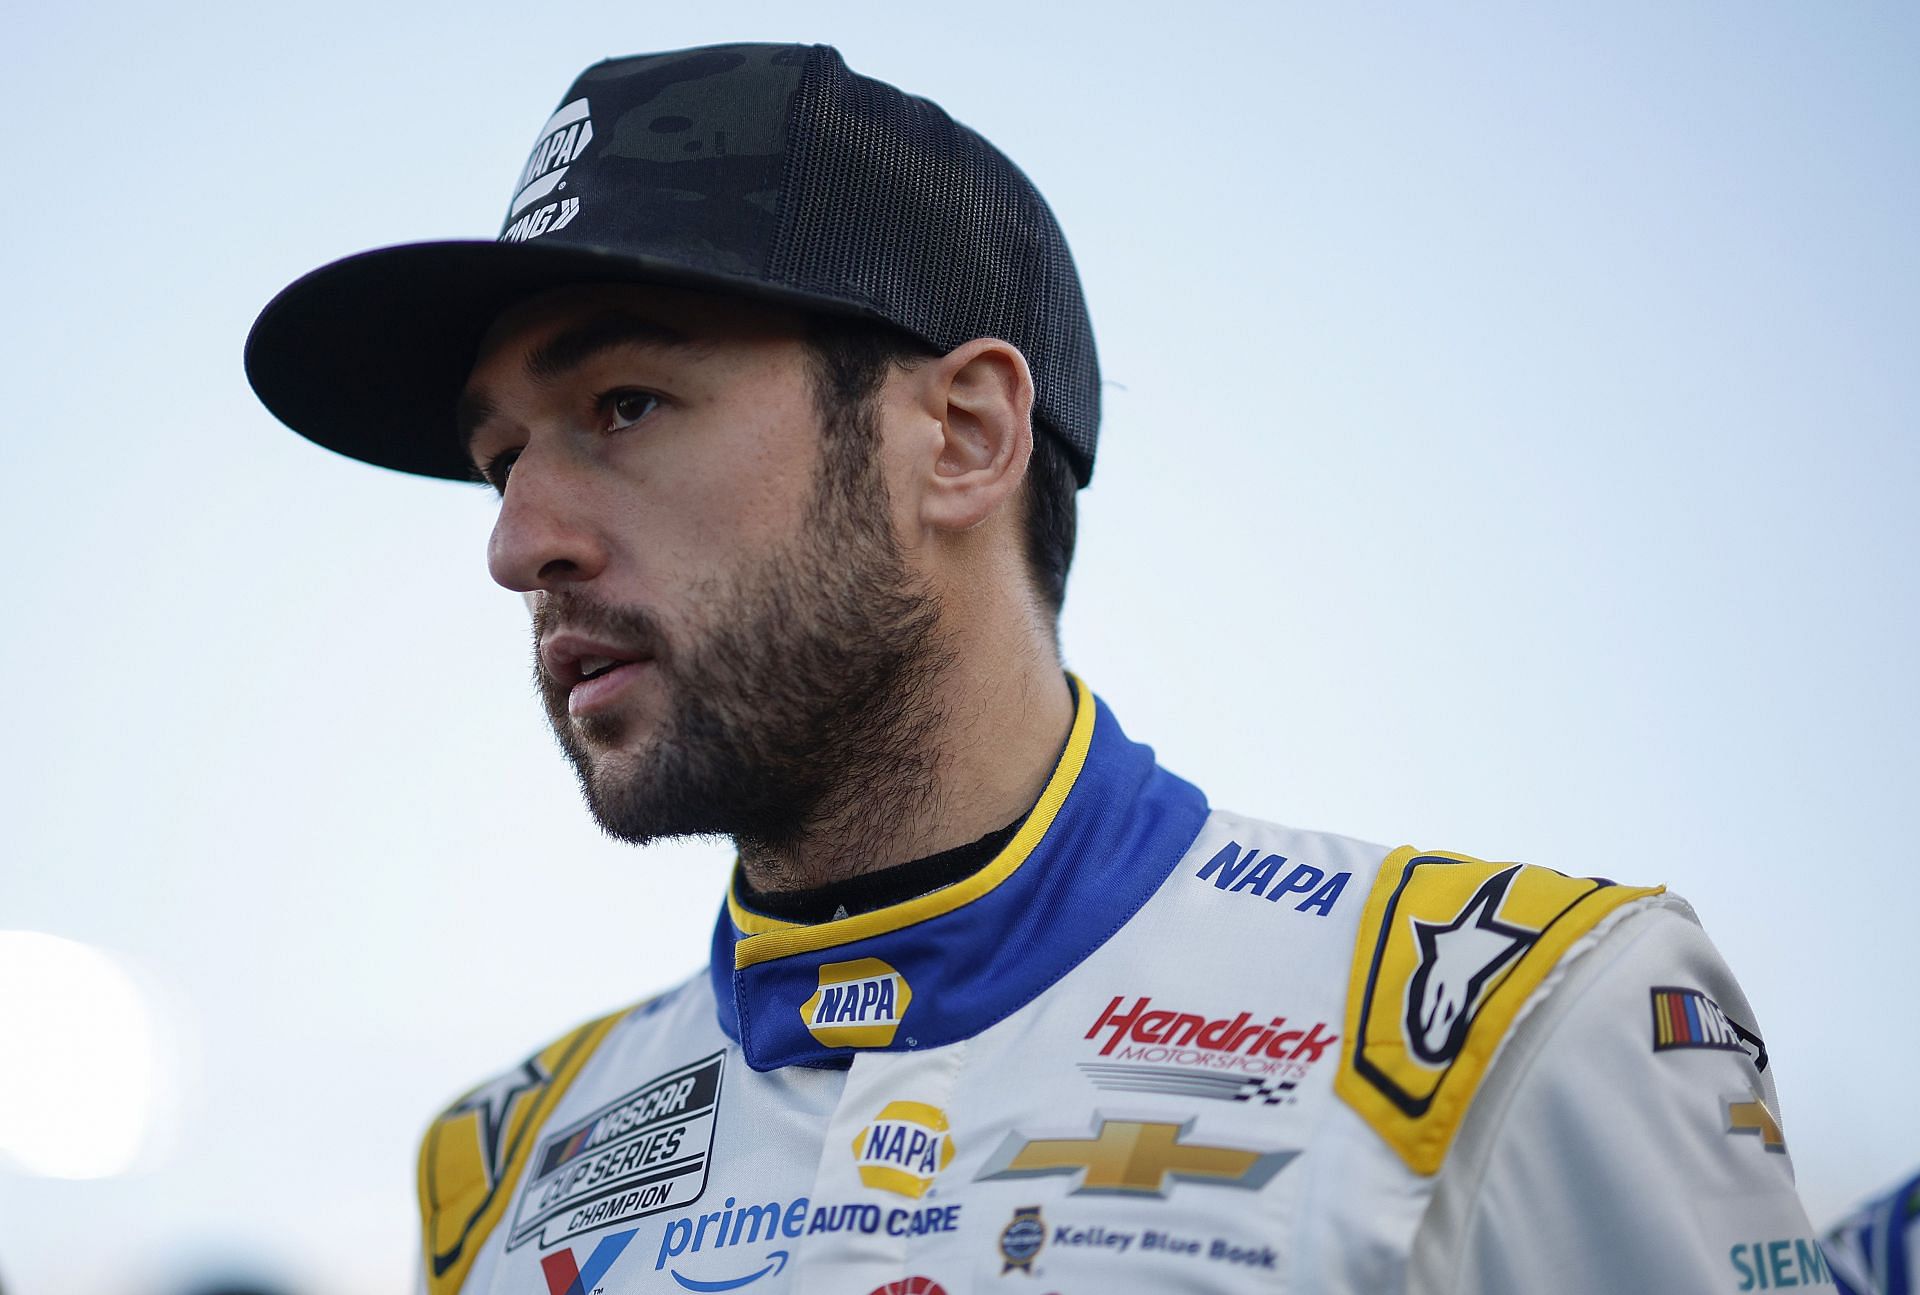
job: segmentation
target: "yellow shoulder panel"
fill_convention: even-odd
[[[514,1068],[463,1097],[435,1120],[422,1141],[417,1174],[428,1295],[457,1295],[482,1245],[503,1214],[539,1131],[549,1114],[611,1029],[631,1009],[624,1009],[580,1026]]]
[[[1664,887],[1628,887],[1600,878],[1574,878],[1539,867],[1402,848],[1386,858],[1363,911],[1348,991],[1345,1038],[1335,1089],[1420,1175],[1436,1172],[1495,1051],[1524,1003],[1570,946],[1610,913],[1635,900],[1663,892]]]

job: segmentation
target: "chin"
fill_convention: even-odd
[[[657,747],[662,724],[649,708],[629,702],[616,708],[598,710],[585,716],[566,715],[560,722],[566,726],[563,744],[587,754],[595,760],[623,755],[633,759],[644,759]]]
[[[584,756],[584,767],[579,770],[597,798],[618,799],[631,794],[629,789],[649,781],[659,762],[652,743],[623,740],[617,743],[575,739],[576,765],[581,763],[579,756]]]

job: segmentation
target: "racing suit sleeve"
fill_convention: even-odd
[[[1442,1168],[1410,1257],[1408,1290],[1425,1295],[1487,1295],[1544,1291],[1692,1295],[1834,1284],[1797,1194],[1770,1067],[1744,995],[1685,903],[1671,896],[1651,900],[1576,946],[1540,989],[1498,1055]]]
[[[1823,1241],[1836,1286],[1843,1295],[1912,1295],[1920,1269],[1920,1174],[1916,1174],[1898,1187],[1868,1202],[1829,1229]]]

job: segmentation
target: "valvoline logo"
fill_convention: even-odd
[[[807,1029],[821,1044],[833,1047],[889,1047],[913,999],[907,980],[886,962],[872,957],[845,962],[824,964],[818,969],[818,988],[798,1009]]]
[[[604,1236],[597,1242],[584,1267],[580,1266],[571,1248],[564,1248],[542,1258],[540,1264],[550,1295],[585,1295],[595,1289],[636,1234],[635,1228]]]
[[[939,1108],[915,1101],[889,1102],[852,1142],[859,1176],[865,1186],[919,1199],[930,1187],[936,1175],[952,1161],[955,1153],[946,1116]]]

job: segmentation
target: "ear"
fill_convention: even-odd
[[[1025,358],[1018,348],[1000,339],[982,338],[967,342],[922,371],[927,383],[922,395],[939,428],[937,449],[918,491],[922,523],[943,530],[966,530],[985,520],[1014,494],[1025,474],[1032,451],[1031,413],[1034,397],[1032,378]]]

